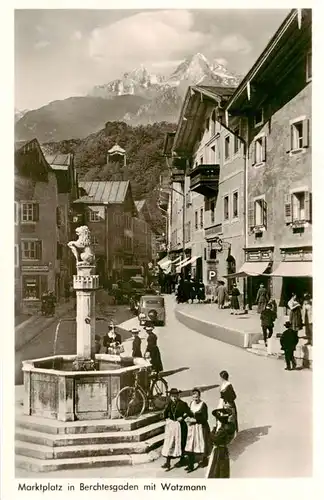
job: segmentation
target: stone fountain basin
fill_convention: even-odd
[[[146,369],[140,373],[140,382],[143,388],[148,387],[148,371],[151,365],[144,358],[133,358],[121,355],[97,354],[95,358],[99,369],[95,371],[75,371],[72,366],[77,355],[60,355],[37,359],[23,361],[24,385],[24,414],[63,421],[109,419],[120,418],[116,405],[116,397],[119,391],[127,385],[133,385],[135,375],[139,370]]]

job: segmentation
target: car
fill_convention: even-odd
[[[146,322],[149,321],[156,325],[164,326],[166,317],[165,308],[165,304],[164,297],[157,295],[145,295],[141,297],[139,304],[139,314],[138,314],[140,325],[145,325]]]

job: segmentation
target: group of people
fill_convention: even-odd
[[[178,303],[187,303],[191,302],[192,304],[196,299],[199,302],[204,302],[206,297],[205,294],[205,286],[202,280],[203,279],[195,280],[189,277],[185,278],[181,276],[177,285],[176,290],[176,298]]]
[[[229,381],[229,373],[223,370],[220,374],[221,381],[220,392],[220,400],[216,409],[211,412],[216,419],[215,426],[210,430],[208,419],[208,410],[207,405],[201,398],[201,391],[197,388],[192,389],[192,401],[188,404],[180,398],[180,391],[174,387],[169,393],[170,399],[164,411],[164,418],[166,419],[165,436],[162,453],[166,460],[162,467],[168,471],[171,467],[171,459],[180,458],[175,467],[185,466],[185,470],[189,473],[195,469],[195,463],[198,462],[198,467],[207,467],[206,478],[230,478],[229,456],[227,447],[238,431],[237,409],[235,404],[236,396],[233,386]]]
[[[47,316],[54,316],[55,312],[56,298],[53,291],[47,291],[42,294],[41,299],[41,311],[42,315]]]

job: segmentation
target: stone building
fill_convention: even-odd
[[[236,126],[240,126],[240,133],[248,149],[246,176],[247,194],[246,198],[245,267],[248,285],[248,291],[250,306],[254,302],[258,286],[262,281],[268,288],[270,293],[285,307],[293,291],[302,299],[304,292],[312,292],[312,186],[311,145],[311,101],[312,59],[311,36],[312,25],[311,10],[303,9],[299,10],[293,9],[274,35],[265,49],[229,100],[223,117],[233,132]]]
[[[34,139],[25,143],[17,143],[15,153],[15,305],[16,313],[23,312],[32,313],[39,312],[41,304],[41,296],[43,292],[50,290],[55,292],[59,297],[57,286],[60,275],[60,261],[57,251],[59,237],[57,223],[57,209],[59,205],[59,199],[56,176],[45,158],[38,141]]]
[[[202,278],[207,286],[207,295],[215,295],[215,290],[218,280],[222,280],[227,275],[236,271],[244,262],[243,241],[244,215],[243,191],[244,183],[244,171],[243,150],[241,142],[219,122],[219,108],[224,106],[235,89],[207,86],[189,87],[182,109],[176,133],[172,141],[172,180],[176,190],[172,202],[171,235],[173,235],[171,249],[180,250],[184,239],[186,260],[181,262],[177,269],[198,279]],[[176,192],[182,191],[185,197]],[[181,236],[182,228],[184,228],[183,238]]]

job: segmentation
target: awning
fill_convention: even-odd
[[[235,278],[251,276],[258,276],[262,275],[269,265],[271,263],[267,262],[245,262],[237,273],[235,273],[224,276],[226,278]]]
[[[159,267],[163,269],[164,268],[168,266],[171,262],[172,261],[168,258],[170,257],[165,257],[163,258],[157,263]]]
[[[185,258],[184,260],[180,261],[180,262],[176,267],[176,273],[180,273],[181,268],[185,266],[186,264],[190,259],[189,257]]]
[[[307,261],[303,262],[299,261],[300,262],[281,262],[279,265],[271,275],[271,276],[284,277],[312,277],[312,261]]]
[[[194,256],[191,258],[180,267],[184,267],[193,263],[197,261],[196,260],[199,258],[196,256]]]
[[[181,261],[182,257],[180,255],[179,257],[172,261],[171,263],[174,264],[180,261]]]

